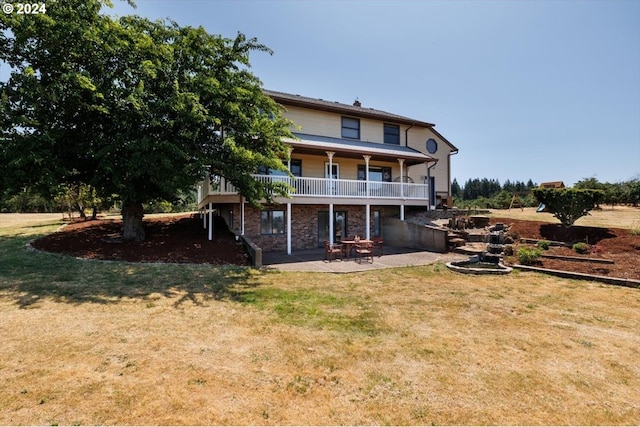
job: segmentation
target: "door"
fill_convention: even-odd
[[[435,177],[429,177],[428,187],[429,195],[429,204],[431,205],[435,205],[436,201],[435,192]]]
[[[330,177],[334,179],[339,179],[339,163],[332,163],[331,167],[332,173],[329,172],[329,162],[325,162],[325,179],[329,179]],[[337,183],[333,181],[330,185],[327,181],[327,194],[336,194]]]
[[[347,237],[348,236],[347,223],[347,211],[334,211],[334,220],[333,224],[334,232],[334,242],[336,242]],[[318,211],[318,246],[323,247],[325,241],[329,241],[329,211]]]

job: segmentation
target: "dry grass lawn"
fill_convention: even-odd
[[[630,229],[638,229],[640,232],[640,207],[622,206],[604,206],[600,209],[591,211],[589,215],[579,218],[574,224],[579,226]],[[510,218],[533,221],[539,221],[553,223],[561,223],[551,213],[545,212],[536,213],[536,208],[514,208],[510,210],[491,210],[490,216],[501,218]]]
[[[56,226],[0,230],[0,382],[0,424],[168,424],[303,425],[336,424],[638,424],[640,412],[640,290],[522,273],[500,279],[454,274],[441,264],[343,275],[277,272],[178,265],[144,265],[82,261],[56,255],[26,252],[23,247],[29,233],[48,231]]]

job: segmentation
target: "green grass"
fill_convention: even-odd
[[[261,310],[269,310],[275,313],[279,321],[287,324],[348,333],[359,333],[367,335],[377,335],[381,330],[375,315],[365,298],[358,298],[354,296],[341,296],[329,294],[313,288],[305,289],[287,290],[268,287],[270,288],[256,288],[238,293],[237,299],[246,304],[250,304]]]
[[[168,295],[175,293],[186,292],[186,296],[175,304],[180,304],[191,295],[198,294],[205,295],[205,299],[214,299],[235,298],[238,294],[238,289],[251,288],[254,284],[255,271],[247,268],[231,266],[215,268],[194,265],[129,263],[102,261],[87,261],[64,255],[42,252],[28,248],[29,242],[54,230],[58,226],[48,226],[41,229],[35,226],[4,230],[0,243],[0,292],[10,292],[18,297],[20,306],[29,306],[44,298],[74,303],[115,303],[124,298],[150,298],[154,295]]]

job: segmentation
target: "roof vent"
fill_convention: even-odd
[[[356,99],[353,104],[353,106],[357,107],[361,107],[361,103],[356,97]]]

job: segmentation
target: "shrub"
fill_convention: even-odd
[[[603,197],[605,192],[599,190],[566,188],[558,189],[551,189],[538,188],[531,190],[540,203],[545,204],[547,209],[566,227],[572,226],[576,220],[583,216],[588,215],[590,210],[594,209]]]
[[[578,242],[580,243],[575,243],[572,247],[572,249],[576,252],[580,254],[585,254],[589,252],[591,247],[587,244],[583,242]]]
[[[520,264],[527,265],[531,265],[537,262],[542,254],[542,250],[538,248],[531,248],[522,247],[518,248],[517,257]]]
[[[550,248],[551,244],[551,242],[547,240],[541,240],[537,242],[537,247],[544,250],[548,250]]]

